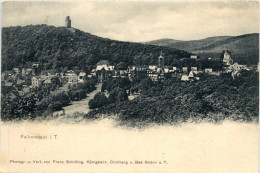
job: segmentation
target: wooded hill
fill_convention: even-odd
[[[257,64],[259,60],[259,33],[255,33],[251,34],[247,34],[238,36],[223,36],[206,38],[206,39],[186,41],[181,41],[170,39],[165,39],[155,40],[150,42],[146,42],[146,44],[149,44],[169,47],[187,51],[194,53],[206,58],[210,57],[215,58],[219,58],[220,54],[223,50],[227,49],[232,52],[232,57],[236,61],[243,64]]]
[[[56,69],[60,70],[67,67],[69,69],[78,68],[78,69],[87,71],[100,60],[109,60],[110,63],[115,65],[123,61],[126,65],[143,64],[157,64],[157,59],[161,51],[163,52],[165,59],[165,64],[170,66],[174,59],[189,58],[190,53],[172,48],[136,43],[117,41],[103,38],[72,28],[58,27],[43,25],[38,25],[34,26],[30,25],[23,27],[18,26],[2,28],[2,71],[9,70],[15,67],[29,67],[32,62],[39,62],[42,69]]]

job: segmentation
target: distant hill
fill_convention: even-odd
[[[110,63],[115,65],[123,62],[125,65],[144,64],[157,64],[157,59],[160,53],[163,52],[165,59],[165,64],[169,65],[176,59],[187,58],[191,54],[185,51],[166,47],[136,43],[117,41],[99,37],[73,28],[58,27],[42,25],[31,26],[19,27],[21,26],[2,28],[2,70],[10,70],[14,67],[29,67],[32,62],[39,62],[42,69],[56,69],[61,70],[65,68],[71,69],[75,68],[87,71],[91,69],[95,64],[101,60],[108,60]]]
[[[173,43],[181,42],[181,40],[167,39],[168,38],[164,39],[161,39],[148,42],[149,44],[154,45],[163,46],[167,46],[170,47],[167,45],[175,44]]]
[[[187,41],[182,41],[176,42],[174,39],[172,43],[170,39],[156,40],[158,41],[145,42],[147,43],[145,44],[160,45],[183,50],[198,54],[199,55],[206,58],[209,57],[215,58],[219,58],[221,54],[222,51],[226,49],[230,50],[232,54],[232,57],[237,61],[241,63],[250,64],[257,64],[259,60],[259,33],[252,33],[254,34],[249,34],[237,36],[223,36],[206,38],[206,39]],[[167,42],[163,41],[167,40]]]

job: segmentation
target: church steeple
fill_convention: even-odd
[[[158,68],[159,68],[163,69],[164,67],[164,57],[162,56],[162,52],[161,50],[160,56],[158,58]]]

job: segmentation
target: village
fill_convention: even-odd
[[[43,68],[43,64],[37,62],[27,63],[26,66],[19,67],[15,67],[10,71],[3,71],[1,74],[3,96],[2,97],[8,100],[11,100],[18,96],[23,97],[34,94],[37,98],[38,93],[43,90],[41,89],[47,88],[45,96],[51,95],[54,96],[60,93],[69,91],[72,87],[76,88],[79,84],[89,85],[85,82],[89,79],[94,79],[96,82],[101,83],[107,79],[120,78],[126,78],[132,81],[135,79],[143,79],[148,77],[154,82],[172,78],[185,82],[195,82],[200,80],[201,75],[216,75],[218,76],[223,73],[230,73],[233,78],[239,76],[241,70],[250,70],[250,68],[245,65],[241,65],[234,61],[229,51],[225,50],[221,61],[221,65],[218,69],[214,69],[210,66],[206,67],[202,67],[198,65],[201,57],[195,54],[191,54],[189,58],[186,58],[186,65],[178,66],[171,66],[165,65],[165,60],[163,52],[161,52],[157,60],[157,64],[138,65],[124,66],[119,69],[118,65],[112,64],[107,60],[100,60],[91,70],[87,71],[76,69],[62,68],[62,71],[54,68],[50,69]],[[75,29],[71,27],[71,20],[69,16],[67,16],[65,22],[66,29],[71,32],[75,32]],[[214,58],[209,57],[205,60],[208,62],[215,63]],[[83,99],[85,94],[80,94],[84,96],[77,96],[74,100]],[[195,66],[190,62],[195,62],[196,66]],[[180,63],[184,58],[180,58]],[[34,99],[39,101],[42,99]]]
[[[65,72],[56,73],[52,73],[52,70],[45,70],[41,71],[39,67],[40,63],[32,63],[31,68],[23,68],[21,69],[17,67],[10,71],[6,71],[2,72],[1,76],[2,82],[2,86],[9,91],[13,91],[6,96],[10,97],[14,93],[18,93],[21,97],[31,92],[31,90],[38,88],[41,86],[50,86],[54,82],[55,82],[61,85],[55,91],[51,91],[55,94],[58,92],[67,91],[70,86],[78,83],[82,83],[88,78],[96,78],[100,82],[101,82],[108,78],[127,78],[132,81],[135,78],[142,78],[149,77],[154,81],[163,80],[169,78],[176,78],[182,81],[187,82],[193,82],[198,80],[201,78],[199,76],[203,74],[215,75],[219,75],[222,73],[230,73],[232,76],[234,78],[239,75],[241,70],[251,70],[245,65],[241,65],[236,62],[234,63],[229,53],[225,50],[223,61],[224,66],[222,71],[215,71],[211,68],[200,69],[197,67],[184,67],[180,68],[172,66],[164,66],[164,58],[162,52],[158,58],[158,65],[140,65],[128,66],[127,69],[116,69],[115,66],[109,64],[109,60],[102,60],[96,64],[96,68],[92,69],[89,74],[83,71],[76,72],[72,70],[68,70]],[[191,55],[189,59],[197,60],[199,56],[195,55]]]

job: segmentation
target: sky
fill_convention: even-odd
[[[142,42],[165,38],[180,40],[194,40],[217,36],[233,36],[251,33],[259,33],[259,2],[247,2],[243,1],[237,2],[233,1],[225,2],[221,1],[217,2],[193,2],[189,1],[183,2],[179,2],[137,1],[130,1],[126,2],[118,1],[114,2],[108,1],[91,2],[83,1],[78,2],[60,1],[43,1],[41,2],[4,2],[2,5],[2,27],[15,26],[21,26],[43,24],[58,26],[64,26],[66,16],[70,16],[72,23],[72,27],[76,28],[95,35],[107,38],[124,41]]]

